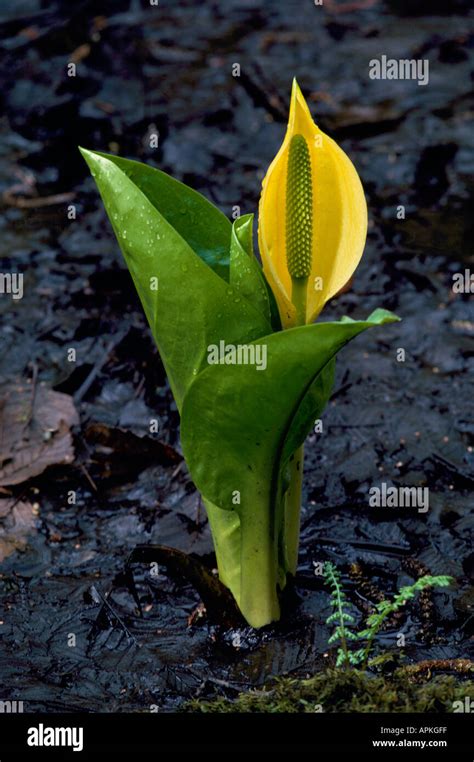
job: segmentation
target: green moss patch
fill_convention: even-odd
[[[387,712],[415,712],[448,713],[462,710],[461,706],[467,705],[466,697],[474,700],[474,681],[461,679],[451,675],[438,675],[421,683],[410,678],[405,669],[398,669],[391,677],[375,676],[356,670],[328,669],[308,679],[279,678],[262,689],[243,693],[233,700],[220,697],[210,700],[195,699],[185,705],[185,711],[191,712],[236,713],[256,712],[275,713],[353,712],[360,713]]]

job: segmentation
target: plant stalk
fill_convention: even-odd
[[[240,520],[236,512],[223,510],[204,498],[203,502],[205,507],[212,535],[220,581],[231,590],[235,599],[239,604],[240,596]]]
[[[240,526],[241,564],[240,598],[239,606],[247,621],[255,628],[261,627],[280,618],[280,608],[277,589],[278,585],[278,537],[275,524],[275,512],[267,510],[260,511],[257,503],[251,521],[248,515],[242,518]]]
[[[285,557],[285,570],[294,576],[297,568],[300,531],[300,523],[301,501],[303,476],[304,454],[304,445],[301,445],[291,458],[289,466],[290,468],[290,481],[288,489],[284,497],[285,504],[284,513],[284,535]]]
[[[290,483],[284,498],[284,526],[285,570],[294,576],[297,568],[299,547],[301,503],[304,461],[304,445],[301,445],[295,452],[290,460],[289,466],[290,470]],[[306,312],[308,277],[296,278],[292,277],[292,302],[296,310],[296,316],[295,327],[306,325]]]
[[[254,627],[261,627],[279,619],[280,611],[277,591],[278,583],[278,544],[276,536],[275,516],[268,509],[268,503],[259,507],[256,497],[252,512],[244,512],[240,515],[235,511],[223,510],[208,501],[204,500],[212,534],[218,567],[220,581],[230,589],[245,619]]]
[[[296,309],[296,315],[295,326],[299,326],[306,325],[306,309],[307,297],[308,277],[296,278],[292,277],[292,295],[291,300]]]

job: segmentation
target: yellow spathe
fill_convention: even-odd
[[[295,326],[296,311],[291,301],[292,281],[287,267],[286,244],[287,173],[290,141],[296,135],[303,135],[310,151],[312,182],[312,263],[307,285],[306,304],[306,323],[312,322],[318,315],[326,302],[336,294],[350,279],[362,256],[367,232],[367,207],[361,181],[351,161],[338,145],[315,124],[296,80],[293,80],[288,127],[282,146],[271,164],[263,181],[259,210],[259,246],[265,275],[275,295],[284,328]]]

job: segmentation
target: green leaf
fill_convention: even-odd
[[[154,183],[141,164],[128,169],[137,162],[127,162],[81,149],[95,179],[108,214],[139,295],[161,356],[179,409],[186,391],[198,374],[208,366],[209,347],[223,341],[227,344],[246,342],[268,333],[271,329],[267,320],[204,262],[155,205],[163,201],[158,191],[167,188],[178,210],[182,191],[183,195],[182,209],[189,208],[191,198],[181,183],[173,192],[169,191],[171,178],[158,176],[164,184],[161,188],[153,173]],[[181,229],[195,245],[205,240],[204,214],[211,214],[206,224],[211,228],[216,218],[211,206],[198,201],[199,210],[185,223],[181,221]],[[167,216],[176,224],[176,215],[172,213],[168,196],[165,204]],[[214,244],[214,232],[209,232],[209,252]],[[199,233],[190,232],[193,220],[199,227]],[[145,194],[150,192],[153,201]],[[128,176],[122,167],[127,168]],[[140,181],[141,187],[134,183]]]
[[[251,278],[249,278],[249,290],[257,292],[257,301],[261,304],[261,308],[265,315],[270,321],[274,332],[282,330],[282,327],[277,302],[272,290],[265,277],[261,266],[255,257],[253,249],[253,224],[254,214],[249,215],[244,215],[234,222],[233,229],[233,234],[231,240],[231,263],[233,250],[232,243],[237,242],[240,246],[247,254],[251,260]],[[231,265],[231,283],[232,281],[232,263]],[[238,277],[238,269],[236,273]],[[264,290],[263,294],[260,292]]]
[[[265,278],[259,264],[253,254],[252,230],[254,214],[249,214],[236,219],[232,228],[230,255],[230,284],[256,308],[270,324],[271,320],[270,306]]]
[[[143,163],[100,152],[93,152],[97,155],[116,165],[142,192],[150,202],[202,260],[224,279],[229,281],[229,256],[232,226],[229,221],[222,212],[201,194],[162,171]],[[93,153],[80,149],[87,162],[87,154]]]
[[[247,509],[254,512],[253,502],[257,496],[268,496],[272,490],[272,470],[288,440],[288,432],[292,436],[290,450],[296,440],[291,428],[295,415],[300,415],[307,394],[318,377],[341,348],[349,341],[367,328],[397,320],[396,316],[384,310],[377,310],[365,321],[319,323],[293,329],[263,337],[250,344],[261,348],[261,355],[266,352],[266,369],[260,370],[253,364],[213,365],[207,368],[196,378],[184,401],[182,419],[182,446],[194,480],[204,496],[222,508],[243,514]],[[241,504],[233,503],[233,491],[240,489]]]
[[[277,302],[274,294],[268,282],[264,275],[265,284],[270,305],[271,321],[272,328],[274,332],[281,331],[282,327],[281,319]]]
[[[240,538],[240,520],[238,514],[233,511],[223,510],[204,498],[203,500],[211,530],[219,572],[219,580],[231,590],[237,602],[240,600],[241,567],[240,562],[241,545]]]
[[[181,434],[183,451],[194,482],[205,498],[221,509],[237,512],[240,522],[240,600],[233,591],[244,615],[251,624],[259,626],[259,621],[278,609],[276,591],[279,564],[283,564],[278,552],[278,540],[283,516],[275,514],[281,501],[281,473],[284,459],[312,422],[315,403],[318,407],[324,402],[320,389],[311,405],[306,405],[305,396],[313,391],[315,382],[341,348],[349,341],[367,328],[397,320],[396,316],[384,310],[377,310],[365,321],[347,321],[336,323],[320,323],[292,329],[261,338],[251,344],[266,353],[266,369],[261,371],[251,364],[210,366],[197,376],[186,396],[183,404]],[[262,613],[258,608],[265,595],[269,609]],[[235,570],[228,576],[236,576],[239,570]],[[261,597],[255,588],[261,586]]]

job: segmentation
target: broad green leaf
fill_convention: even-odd
[[[288,439],[294,438],[296,445],[301,442],[302,423],[298,423],[298,435],[290,429],[295,416],[300,417],[305,409],[305,398],[318,376],[337,353],[347,342],[369,327],[395,321],[397,317],[385,310],[377,310],[365,321],[348,321],[319,323],[291,329],[254,340],[251,345],[266,348],[267,366],[263,371],[253,364],[213,365],[204,370],[195,381],[184,402],[182,416],[182,433],[183,449],[196,484],[204,496],[223,508],[233,510],[232,491],[240,486],[232,482],[231,473],[240,485],[242,495],[251,500],[258,488],[259,481],[267,482],[261,487],[266,492],[268,488],[267,465],[271,468]],[[207,458],[214,462],[212,470],[208,469]],[[220,454],[219,461],[214,463],[217,450]],[[312,417],[313,411],[308,407],[307,413]]]
[[[232,227],[229,221],[222,212],[201,194],[162,171],[143,163],[96,151],[96,154],[114,163],[144,194],[151,203],[206,264],[227,281],[229,280],[229,253]]]
[[[209,367],[200,374],[189,389],[183,404],[181,432],[183,451],[195,484],[206,499],[222,510],[234,511],[239,516],[240,568],[240,587],[238,594],[232,590],[245,617],[254,627],[278,617],[278,601],[276,592],[280,560],[279,539],[284,515],[281,511],[281,459],[293,445],[286,445],[287,441],[299,442],[305,428],[312,422],[313,412],[311,405],[305,406],[305,394],[314,391],[315,380],[347,342],[371,326],[397,320],[396,316],[384,310],[377,310],[365,321],[349,321],[309,325],[266,336],[252,343],[267,348],[267,365],[265,370],[258,370],[256,365],[217,365]],[[291,426],[295,417],[300,420],[294,431]],[[238,572],[234,569],[226,575],[235,578]],[[266,602],[266,610],[259,609],[262,601]],[[303,411],[311,420],[302,421]],[[234,547],[231,556],[236,557]]]
[[[266,319],[270,323],[271,317],[269,300],[264,276],[260,266],[253,254],[252,231],[253,215],[249,214],[235,220],[232,229],[230,252],[230,284],[250,302]]]
[[[122,170],[116,161],[90,151],[81,150],[94,176],[108,214],[139,295],[167,372],[176,402],[179,409],[185,393],[191,383],[208,364],[208,348],[222,341],[232,344],[248,342],[270,332],[270,325],[261,314],[204,262],[133,181]]]

